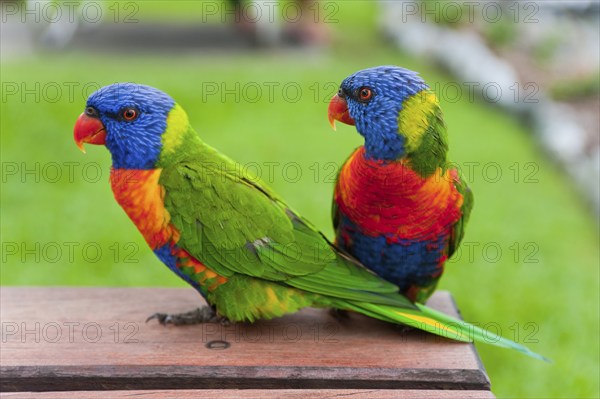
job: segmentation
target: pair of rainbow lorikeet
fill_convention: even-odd
[[[216,320],[249,321],[278,317],[309,306],[358,312],[387,322],[403,324],[460,341],[490,343],[542,358],[523,346],[431,309],[423,304],[435,288],[445,262],[459,246],[474,199],[454,168],[448,168],[446,128],[436,96],[416,73],[393,65],[362,70],[345,79],[329,105],[329,120],[335,128],[335,120],[355,126],[366,142],[351,155],[339,172],[333,199],[333,219],[337,238],[333,244],[308,221],[294,211],[277,194],[253,176],[241,174],[233,161],[203,142],[191,125],[185,112],[170,96],[152,87],[128,83],[108,85],[92,94],[75,126],[74,139],[83,151],[83,143],[104,144],[112,154],[111,185],[115,198],[141,232],[151,249],[171,270],[199,291],[210,306],[197,312],[173,316],[162,314],[155,315],[161,323]]]

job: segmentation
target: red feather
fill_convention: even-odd
[[[451,228],[461,217],[462,196],[455,187],[454,181],[459,178],[455,170],[449,170],[444,173],[439,169],[430,177],[424,178],[412,170],[406,162],[387,162],[365,159],[365,147],[360,147],[345,164],[340,173],[335,194],[335,200],[341,212],[362,228],[364,234],[375,236],[383,234],[391,235],[397,240],[407,239],[416,240],[436,239],[443,233],[449,233]]]

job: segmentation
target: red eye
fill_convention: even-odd
[[[373,95],[373,93],[371,89],[367,87],[363,87],[359,89],[359,93],[358,94],[359,100],[363,101],[367,101],[371,99]]]
[[[137,110],[136,110],[132,108],[126,108],[122,113],[123,118],[127,121],[131,121],[137,118],[138,114]]]

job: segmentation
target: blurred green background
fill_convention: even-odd
[[[397,64],[420,72],[429,84],[451,82],[453,78],[426,60],[407,56],[381,38],[376,29],[377,9],[373,2],[339,2],[338,22],[330,25],[331,43],[328,48],[315,51],[281,49],[233,52],[176,52],[168,54],[130,51],[113,53],[92,48],[43,53],[1,60],[2,98],[0,116],[2,170],[1,203],[2,285],[155,286],[186,286],[149,251],[137,230],[114,201],[108,182],[110,158],[106,149],[87,145],[87,155],[81,154],[72,142],[72,126],[84,107],[85,97],[93,88],[120,81],[144,83],[167,91],[188,111],[193,125],[206,141],[249,168],[253,168],[298,211],[332,237],[329,211],[335,170],[361,141],[352,127],[340,125],[334,134],[327,123],[326,104],[341,80],[356,70],[382,64]],[[480,324],[497,323],[503,334],[554,360],[551,365],[536,361],[513,352],[487,346],[478,347],[497,397],[597,397],[599,393],[599,239],[597,222],[566,175],[544,155],[524,124],[490,105],[464,97],[455,103],[441,99],[450,136],[451,159],[460,165],[474,165],[462,171],[474,191],[476,202],[460,257],[450,262],[440,288],[452,291],[465,319]],[[139,20],[165,17],[191,19],[199,4],[179,1],[177,10],[164,1],[139,3]],[[253,93],[223,95],[222,85],[235,91],[236,85],[258,84],[264,92],[256,102]],[[271,99],[267,94],[267,82],[280,82]],[[207,83],[219,88],[217,95],[206,94]],[[287,84],[294,87],[287,94],[281,89]],[[27,87],[38,94],[26,94]]]

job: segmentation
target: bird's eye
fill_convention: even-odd
[[[138,112],[136,109],[132,108],[127,108],[122,111],[122,115],[123,119],[127,121],[131,121],[135,120],[138,116]]]
[[[97,111],[94,107],[88,106],[85,110],[85,114],[90,117],[96,117],[98,116],[98,112]]]
[[[345,94],[344,90],[340,87],[337,94],[338,96],[343,98],[345,95]]]
[[[363,87],[359,89],[358,93],[358,97],[360,101],[368,101],[372,98],[373,94],[372,90],[370,88],[366,87]]]

